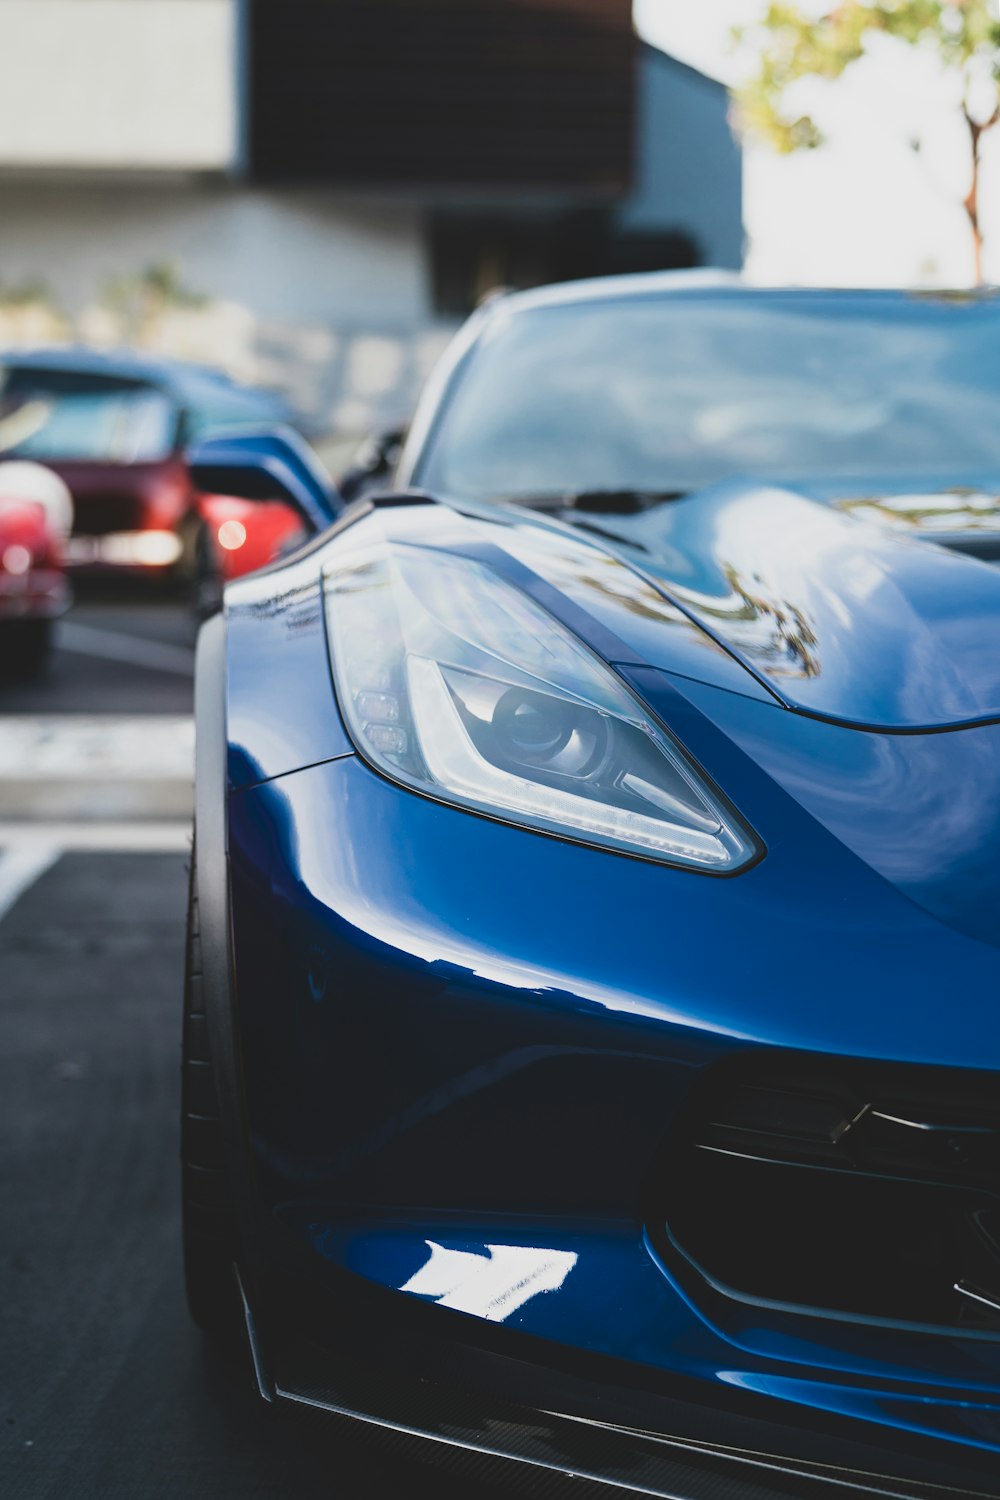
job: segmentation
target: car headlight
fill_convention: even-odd
[[[389,778],[433,798],[542,832],[707,872],[733,873],[758,853],[753,835],[669,732],[655,720],[604,662],[541,607],[487,566],[461,557],[388,543],[349,553],[325,572],[326,606],[336,685],[348,729],[360,754]]]

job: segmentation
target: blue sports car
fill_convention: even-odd
[[[996,296],[753,290],[718,279],[653,275],[499,297],[473,316],[427,387],[389,490],[344,506],[299,440],[277,431],[207,439],[189,458],[202,489],[294,501],[317,536],[288,562],[234,583],[199,642],[196,855],[192,865],[184,1035],[183,1172],[186,1278],[193,1317],[218,1339],[247,1335],[261,1393],[430,1441],[470,1473],[497,1465],[553,1494],[569,1477],[671,1498],[1000,1495],[1000,568],[1000,300]]]

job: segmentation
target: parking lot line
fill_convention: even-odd
[[[88,853],[183,853],[190,848],[190,820],[172,819],[143,822],[72,822],[33,823],[0,822],[0,851],[18,849],[54,849],[61,853],[77,850]]]
[[[15,904],[23,893],[58,860],[62,852],[59,846],[40,834],[36,840],[29,842],[19,842],[0,850],[0,921]]]
[[[10,911],[22,895],[67,852],[108,852],[186,853],[190,847],[190,826],[182,821],[145,822],[35,823],[0,822],[0,921]]]
[[[122,662],[189,678],[194,674],[194,650],[168,643],[154,641],[133,635],[128,636],[93,626],[68,621],[60,624],[57,635],[58,649],[95,657]]]
[[[98,821],[90,822],[65,822],[23,823],[12,821],[0,821],[0,851],[55,849],[59,853],[71,851],[98,852],[148,852],[161,853],[184,852],[190,848],[190,822],[185,820],[141,821]]]
[[[0,821],[44,827],[53,823],[106,822],[115,819],[151,823],[175,821],[182,826],[190,819],[193,799],[194,726],[190,715],[13,715],[0,718]]]

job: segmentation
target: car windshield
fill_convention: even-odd
[[[1000,302],[966,297],[739,293],[634,296],[498,312],[461,370],[416,478],[425,488],[468,499],[532,499],[629,490],[660,496],[687,493],[732,476],[754,477],[776,482],[836,481],[895,474],[947,481],[962,473],[1000,470]]]
[[[168,396],[152,386],[82,373],[38,370],[14,366],[0,371],[0,453],[42,461],[76,460],[127,463],[163,460],[172,449],[177,420],[174,405]]]

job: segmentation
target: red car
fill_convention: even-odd
[[[65,541],[71,529],[73,509],[70,493],[65,483],[52,471],[29,461],[0,462],[0,666],[5,676],[32,676],[43,670],[50,650],[53,621],[68,608],[72,597],[63,566]]]
[[[0,455],[41,461],[57,471],[69,487],[75,503],[75,524],[66,550],[71,572],[125,573],[194,579],[202,520],[181,454],[191,442],[220,429],[288,421],[288,409],[277,397],[242,386],[210,369],[125,354],[112,355],[74,349],[11,354],[0,358]]]

